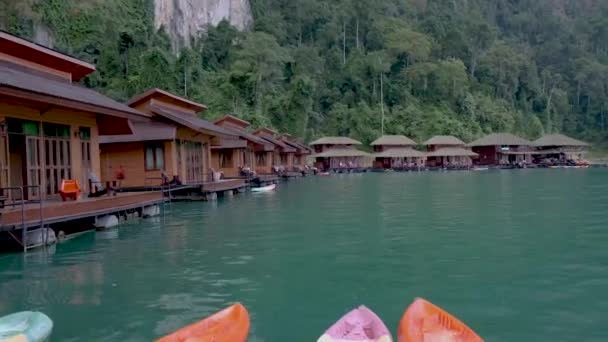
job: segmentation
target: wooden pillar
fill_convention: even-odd
[[[186,160],[185,162],[186,156],[186,150],[184,141],[182,140],[179,146],[180,158],[180,160],[178,164],[178,171],[179,177],[182,182],[187,182],[186,175]]]
[[[99,139],[98,126],[89,128],[91,129],[90,147],[91,159],[91,169],[93,173],[99,177],[101,177],[101,167],[100,152]]]
[[[72,177],[70,178],[78,180],[83,191],[89,191],[88,186],[88,175],[85,175],[85,171],[83,170],[82,159],[82,148],[79,133],[79,126],[75,125],[70,125],[70,158]],[[96,158],[99,162],[99,152],[95,153],[92,153],[92,160],[96,155]],[[41,155],[45,153],[44,148],[43,147]],[[96,172],[96,176],[100,174],[99,172]],[[41,177],[44,179],[47,177]]]
[[[165,170],[167,174],[171,176],[175,176],[179,175],[178,169],[177,150],[177,144],[175,140],[165,143],[165,149],[166,153],[165,158]]]

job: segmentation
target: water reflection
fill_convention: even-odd
[[[34,308],[48,313],[57,324],[54,339],[62,341],[149,341],[240,300],[249,308],[252,321],[251,341],[311,341],[347,309],[364,302],[378,312],[393,331],[402,311],[414,296],[424,296],[455,312],[489,341],[580,340],[608,340],[601,316],[608,311],[608,301],[602,293],[608,285],[608,252],[604,247],[608,238],[605,214],[608,201],[608,180],[604,169],[569,173],[534,170],[524,172],[371,174],[312,177],[280,185],[274,193],[248,194],[207,203],[175,203],[165,217],[123,223],[118,229],[103,231],[56,246],[56,251],[37,254],[0,256],[0,314]]]

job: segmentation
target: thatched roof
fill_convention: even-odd
[[[409,147],[392,147],[394,148],[389,148],[381,152],[374,153],[373,156],[377,158],[420,158],[425,157],[424,153]]]
[[[370,144],[375,147],[376,145],[381,146],[417,146],[416,142],[405,136],[401,135],[383,135]]]
[[[466,144],[461,140],[453,136],[445,136],[439,135],[431,138],[423,143],[423,145],[428,145],[426,146],[433,145],[462,146]]]
[[[345,148],[335,147],[327,150],[323,152],[312,155],[316,158],[339,157],[364,157],[370,155],[366,152],[362,151],[352,148]]]
[[[473,157],[478,156],[478,154],[466,149],[459,147],[444,147],[431,152],[427,152],[426,155],[428,157],[439,157],[466,156]]]
[[[585,142],[576,139],[560,134],[547,134],[533,142],[533,145],[539,147],[562,146],[589,146],[589,144]]]
[[[533,144],[527,140],[509,133],[492,133],[470,143],[466,145],[470,147],[485,146],[529,146]]]
[[[312,142],[308,145],[314,146],[315,145],[361,145],[361,142],[358,141],[347,137],[323,137]]]

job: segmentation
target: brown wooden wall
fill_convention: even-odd
[[[87,186],[88,182],[88,175],[89,171],[83,167],[82,151],[80,138],[77,133],[81,127],[85,127],[89,128],[91,133],[90,142],[91,164],[90,171],[99,176],[100,172],[100,166],[98,136],[98,130],[96,114],[65,109],[51,108],[43,112],[24,102],[17,102],[0,96],[0,121],[4,121],[7,118],[12,118],[47,123],[52,123],[65,125],[70,127],[70,158],[72,178],[79,181],[84,190],[88,190]],[[10,168],[15,169],[20,167],[14,165],[10,166],[10,157],[9,160],[1,161],[8,169],[8,184],[1,184],[0,186],[19,186],[22,184],[10,184]],[[42,176],[39,184],[42,188],[46,187],[46,177]],[[44,152],[44,148],[41,146],[41,166],[45,163]],[[41,142],[45,141],[43,136]],[[2,183],[7,182],[1,180]]]
[[[105,144],[101,145],[101,181],[105,183],[107,181],[111,182],[115,180],[116,171],[122,166],[125,173],[125,178],[122,182],[122,187],[134,187],[160,185],[161,170],[145,171],[145,151],[146,143],[142,142],[132,142],[127,143]],[[169,177],[177,174],[168,167],[172,164],[173,157],[172,150],[174,145],[173,141],[159,143],[164,145],[164,159],[166,172]]]
[[[244,164],[243,157],[246,149],[211,149],[211,157],[212,161],[211,164],[213,169],[218,172],[222,172],[224,175],[224,177],[236,177],[240,175],[240,169]],[[232,166],[230,167],[220,167],[220,153],[227,153],[231,154]]]

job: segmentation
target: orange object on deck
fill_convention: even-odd
[[[64,201],[68,198],[70,198],[74,200],[76,200],[80,194],[80,186],[78,180],[62,180],[61,186],[59,192],[62,199]]]
[[[237,303],[210,316],[200,321],[187,326],[157,340],[156,342],[246,342],[250,326],[249,315],[245,307],[241,304]]]
[[[482,338],[478,336],[475,332],[462,322],[444,310],[433,304],[423,299],[417,298],[406,310],[399,323],[398,332],[398,342],[432,342],[436,341],[449,342],[483,342]]]

